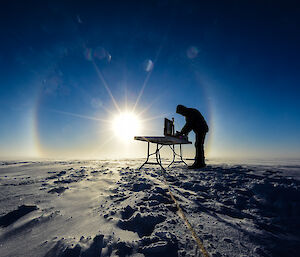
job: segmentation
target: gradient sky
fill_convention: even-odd
[[[206,142],[206,157],[211,158],[268,158],[272,157],[295,158],[300,157],[300,32],[300,8],[296,1],[202,1],[85,1],[12,1],[1,6],[0,97],[0,158],[62,157],[77,158],[140,157],[145,154],[145,145],[140,142],[122,142],[114,134],[110,122],[118,111],[134,110],[144,121],[139,135],[161,135],[163,131],[163,117],[175,117],[177,131],[184,125],[184,118],[175,113],[176,105],[180,104],[199,109],[208,122],[210,129]],[[185,148],[187,155],[193,156],[193,145]],[[193,132],[189,137],[194,140]]]

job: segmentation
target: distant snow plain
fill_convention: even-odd
[[[146,166],[139,170],[143,160],[46,161],[0,161],[0,257],[17,256],[63,256],[67,257],[86,256],[165,256],[202,256],[202,252],[197,245],[190,231],[178,214],[178,210],[168,191],[168,186],[209,254],[214,257],[225,256],[298,256],[300,249],[300,164],[295,163],[225,164],[210,161],[205,169],[189,170],[183,165],[172,166],[164,172],[157,166]]]

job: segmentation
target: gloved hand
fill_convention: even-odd
[[[175,136],[183,136],[183,134],[181,132],[177,131],[176,130]]]

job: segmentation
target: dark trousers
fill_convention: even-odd
[[[196,150],[195,163],[202,165],[205,165],[204,147],[204,142],[206,134],[206,132],[195,132],[196,137],[195,146]]]

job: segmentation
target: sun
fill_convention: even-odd
[[[129,112],[123,112],[114,117],[113,124],[113,129],[116,136],[120,139],[126,142],[133,140],[134,136],[136,136],[139,132],[141,127],[141,123],[140,120],[136,114]]]

